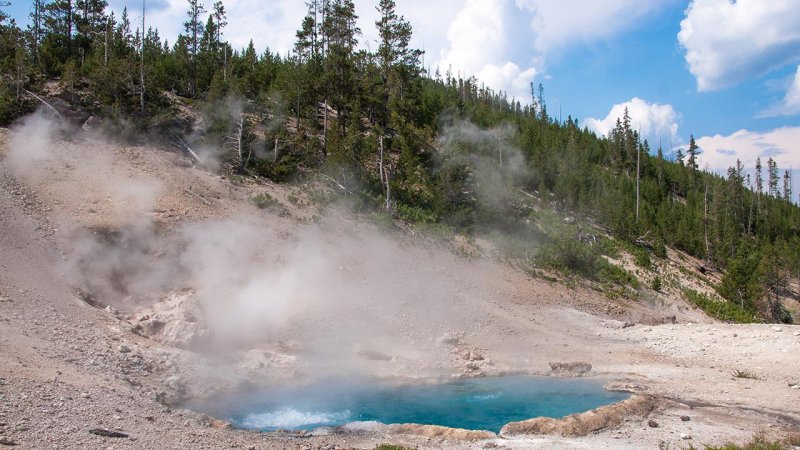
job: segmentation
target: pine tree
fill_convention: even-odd
[[[350,116],[351,103],[355,100],[356,77],[355,52],[361,30],[355,25],[358,18],[355,12],[355,7],[352,0],[332,0],[328,5],[323,26],[323,30],[327,40],[327,53],[325,57],[324,72],[326,90],[331,94],[332,106],[338,113],[338,121],[342,134],[346,129]]]
[[[307,62],[314,55],[315,49],[315,44],[316,26],[315,17],[309,14],[304,19],[299,30],[296,33],[296,40],[294,50],[296,57],[302,62]]]
[[[83,64],[87,54],[91,52],[96,36],[103,33],[106,25],[106,19],[105,10],[107,6],[106,0],[76,0],[76,13],[75,25],[77,33],[76,38],[76,42],[79,53],[80,51],[81,64]]]
[[[43,19],[45,7],[45,0],[32,0],[32,9],[30,15],[30,24],[28,25],[28,29],[30,36],[30,43],[32,56],[34,65],[38,65],[39,61],[39,51],[43,38]]]
[[[377,54],[381,78],[384,89],[383,102],[388,117],[383,117],[381,125],[386,126],[392,111],[398,109],[398,102],[404,97],[412,79],[419,75],[419,61],[422,51],[409,48],[412,35],[412,27],[403,17],[396,14],[394,0],[380,0],[377,10],[381,16],[376,23],[380,38]]]
[[[223,70],[223,80],[227,82],[228,66],[228,47],[227,43],[222,43],[223,30],[227,25],[227,15],[222,1],[216,1],[213,6],[212,16],[216,24],[216,35],[214,41],[214,53],[218,55],[221,46],[224,54],[222,56]]]
[[[755,165],[755,185],[756,193],[761,194],[763,193],[763,185],[762,166],[760,158],[758,156]]]
[[[773,197],[779,197],[778,183],[779,175],[777,164],[774,160],[770,157],[768,161],[768,194]]]
[[[785,170],[783,178],[783,188],[784,200],[788,202],[792,202],[792,183],[791,174],[789,170]]]
[[[73,0],[54,0],[50,3],[45,3],[41,12],[41,18],[43,33],[41,49],[44,55],[39,54],[45,59],[45,72],[49,74],[59,74],[63,65],[72,55],[74,23],[73,8]]]
[[[690,135],[689,147],[687,151],[688,158],[687,162],[687,166],[693,171],[698,171],[697,156],[700,153],[699,148],[696,143],[693,135]]]
[[[197,59],[199,46],[203,33],[203,26],[200,17],[205,11],[204,6],[200,0],[188,0],[189,6],[187,13],[188,18],[184,25],[185,30],[187,34],[189,47],[188,51],[190,59],[190,72],[191,78],[190,91],[191,97],[195,97],[197,88]]]

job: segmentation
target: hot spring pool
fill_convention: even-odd
[[[558,418],[574,413],[582,412],[629,398],[629,394],[603,390],[605,380],[589,379],[560,379],[526,376],[509,376],[461,380],[444,384],[429,384],[396,386],[373,382],[363,383],[332,381],[294,388],[267,389],[245,394],[233,395],[213,402],[213,406],[200,408],[218,417],[228,420],[237,428],[266,431],[285,430],[308,430],[324,426],[337,426],[353,422],[410,423],[440,425],[449,427],[499,432],[506,423],[542,416]]]

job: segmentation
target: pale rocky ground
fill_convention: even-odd
[[[428,448],[675,448],[747,441],[760,432],[775,440],[800,431],[800,388],[800,345],[800,326],[717,324],[672,293],[647,295],[648,301],[612,300],[589,288],[571,288],[527,276],[488,256],[467,258],[443,241],[395,229],[383,235],[367,221],[347,213],[318,211],[308,200],[308,188],[231,181],[189,165],[183,156],[165,150],[107,144],[79,135],[67,142],[55,138],[54,151],[24,170],[9,161],[10,130],[0,131],[0,437],[22,448],[372,448],[385,442]],[[175,401],[206,396],[249,383],[301,380],[319,370],[400,380],[440,380],[462,375],[549,372],[549,362],[589,361],[593,374],[611,378],[613,386],[660,396],[659,407],[646,417],[629,417],[621,425],[582,437],[539,436],[496,438],[474,441],[393,432],[392,428],[301,434],[260,433],[231,430],[207,416],[174,405]],[[325,284],[309,291],[307,303],[289,307],[277,322],[272,314],[245,339],[237,334],[218,346],[204,342],[202,312],[188,314],[182,306],[203,293],[198,276],[181,278],[181,290],[153,294],[153,298],[123,298],[107,309],[91,307],[80,296],[81,280],[69,266],[79,230],[110,231],[144,219],[167,237],[188,224],[234,223],[242,219],[270,235],[254,258],[281,268],[311,233],[311,255],[323,255],[325,269],[315,272],[301,264],[301,285]],[[136,334],[131,328],[160,318],[184,321],[189,329]],[[249,197],[267,191],[283,206],[260,210],[249,204]],[[128,438],[100,437],[87,432],[95,428],[122,431]],[[738,379],[730,374],[737,369],[752,371],[759,379]],[[187,336],[199,335],[193,350]]]

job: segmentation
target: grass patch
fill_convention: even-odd
[[[276,199],[269,194],[264,192],[251,197],[250,200],[254,205],[261,209],[264,209],[277,206],[279,203]]]
[[[737,369],[731,372],[732,376],[736,378],[747,379],[751,379],[758,380],[760,379],[755,373],[745,369],[746,370]]]
[[[795,444],[800,439],[795,435],[793,435],[782,441],[770,441],[763,436],[755,436],[750,442],[743,445],[739,445],[731,443],[727,443],[721,446],[704,446],[704,450],[791,450]],[[690,445],[689,450],[699,450]]]
[[[387,444],[383,444],[378,446],[373,450],[415,450],[411,448],[399,445]]]
[[[689,302],[703,310],[710,316],[722,321],[734,323],[761,323],[755,311],[744,308],[737,304],[727,301],[718,301],[711,298],[707,295],[691,289],[684,289],[683,292],[685,297]]]
[[[656,275],[653,279],[651,283],[651,287],[653,291],[657,292],[661,292],[663,286],[662,285],[662,281],[660,276]]]

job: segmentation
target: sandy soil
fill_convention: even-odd
[[[800,431],[800,326],[720,325],[672,295],[648,294],[648,301],[610,300],[601,293],[583,287],[571,288],[534,278],[488,258],[468,258],[452,251],[448,243],[395,229],[378,234],[378,226],[350,214],[308,206],[308,188],[233,182],[189,165],[183,156],[164,150],[107,144],[85,136],[54,142],[56,150],[25,172],[9,163],[10,130],[0,131],[0,437],[22,448],[370,448],[386,442],[422,448],[653,448],[665,445],[674,448],[747,441],[759,432],[776,439]],[[381,427],[358,431],[332,430],[316,433],[260,433],[231,430],[208,416],[176,406],[176,402],[252,383],[302,379],[321,369],[393,379],[442,379],[513,372],[548,374],[550,362],[586,361],[593,366],[591,374],[611,377],[613,387],[658,397],[658,408],[644,416],[624,417],[615,426],[584,436],[497,436],[475,441],[461,440],[459,434]],[[143,315],[157,315],[153,302],[116,303],[114,308],[93,307],[83,300],[81,281],[68,266],[77,230],[105,231],[119,229],[142,217],[154,224],[162,235],[171,235],[185,225],[236,221],[243,216],[273,237],[265,246],[269,254],[261,259],[281,266],[312,228],[314,252],[326,257],[328,270],[303,282],[311,285],[326,276],[338,281],[359,278],[358,282],[322,286],[352,301],[327,307],[324,298],[276,325],[272,333],[214,351],[169,346],[162,335],[147,337],[133,329]],[[279,203],[260,211],[248,201],[253,195],[267,191]],[[183,293],[202,295],[197,277],[182,280]],[[122,432],[127,438],[102,437],[88,432],[98,428]],[[733,378],[733,370],[751,371],[757,379]],[[144,191],[152,198],[146,205],[139,204]]]

